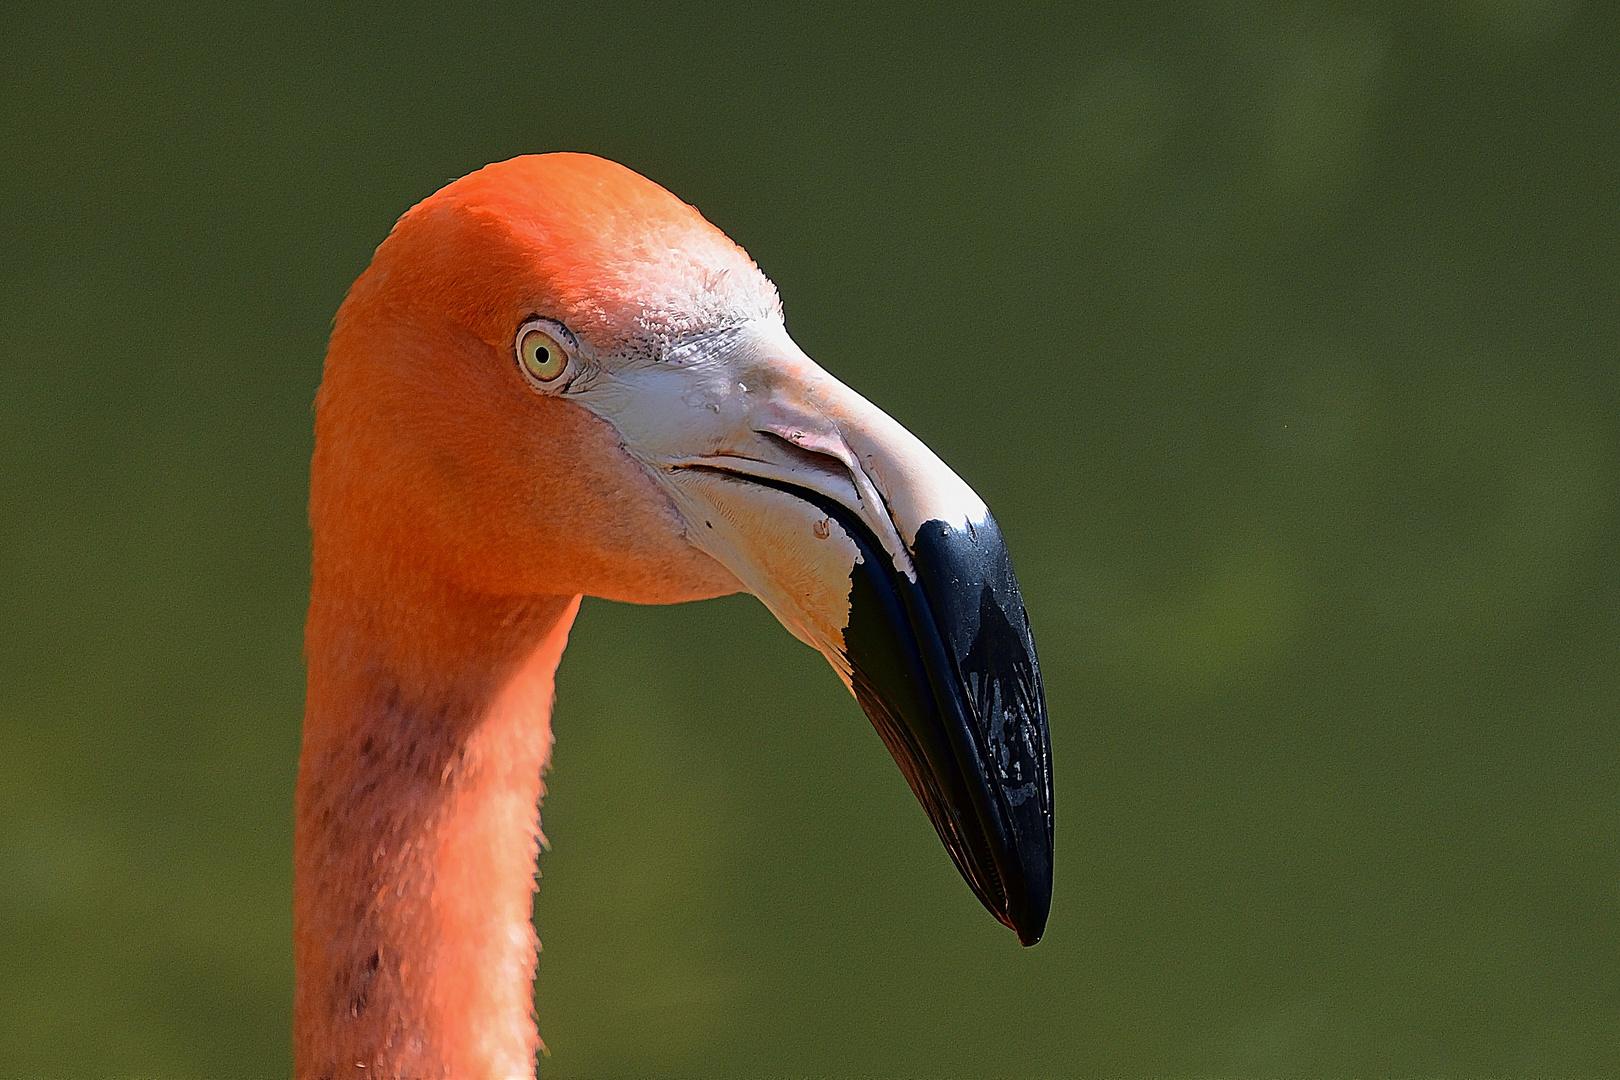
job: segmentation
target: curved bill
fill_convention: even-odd
[[[1042,937],[1051,903],[1053,828],[1050,742],[1039,667],[1024,606],[1001,533],[983,503],[938,457],[900,425],[818,367],[776,326],[757,324],[705,342],[694,362],[611,373],[583,402],[611,421],[675,500],[694,543],[728,567],[797,636],[822,652],[851,689],[896,761],[962,875],[986,908],[1030,946]]]

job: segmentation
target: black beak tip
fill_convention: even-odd
[[[1051,748],[1039,668],[1023,604],[1000,531],[989,516],[966,530],[939,520],[924,523],[913,541],[914,581],[899,573],[866,527],[839,504],[808,495],[811,502],[837,519],[863,553],[851,571],[849,616],[843,637],[852,690],[928,814],[957,867],[988,911],[1031,947],[1043,937],[1049,915],[1052,887]]]
[[[1044,865],[1024,866],[1025,875],[1018,892],[1008,898],[1008,904],[998,915],[1004,923],[1016,933],[1021,944],[1026,947],[1033,946],[1040,941],[1046,928],[1050,911],[1051,897],[1050,851]]]
[[[1049,895],[1042,900],[1033,902],[1011,920],[1011,925],[1023,946],[1028,947],[1035,945],[1042,939],[1048,919],[1050,899]]]

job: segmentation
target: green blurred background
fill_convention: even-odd
[[[0,20],[0,1075],[273,1076],[290,1070],[290,818],[301,709],[311,407],[332,312],[398,214],[452,177],[517,153],[566,148],[607,154],[671,187],[744,245],[780,286],[799,343],[936,447],[994,506],[1017,560],[1046,673],[1057,771],[1059,876],[1048,938],[1027,952],[977,906],[864,718],[826,667],[745,597],[665,610],[586,602],[561,672],[537,922],[545,943],[537,992],[547,1075],[1617,1075],[1620,1067],[1620,30],[1610,5],[1554,0],[1358,4],[1214,1],[888,15],[862,7],[339,6],[243,11],[4,4]]]

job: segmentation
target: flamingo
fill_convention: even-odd
[[[638,173],[596,156],[557,153],[498,162],[451,183],[403,215],[339,307],[317,397],[310,508],[314,560],[306,636],[308,682],[295,818],[295,1071],[297,1076],[532,1077],[540,1042],[532,1006],[537,944],[531,918],[555,670],[583,595],[659,605],[750,591],[791,633],[824,655],[868,715],[973,892],[1027,946],[1041,938],[1050,906],[1053,819],[1049,735],[1034,643],[1002,536],[981,499],[914,435],[814,363],[787,335],[777,291],[746,253],[694,209]]]

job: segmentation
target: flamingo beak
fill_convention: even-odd
[[[612,420],[684,516],[691,541],[726,566],[796,636],[821,651],[851,690],[891,753],[965,880],[987,909],[1029,946],[1040,940],[1048,919],[1052,885],[1053,825],[1050,741],[1039,666],[1026,612],[1000,530],[979,497],[916,437],[806,357],[778,325],[752,327],[710,343],[689,363],[616,375],[619,385],[586,404]]]

